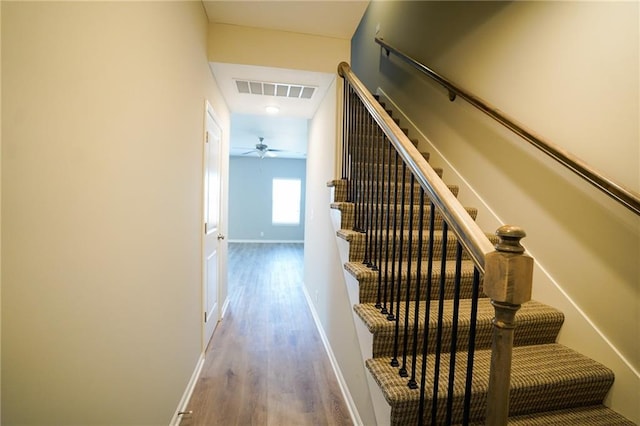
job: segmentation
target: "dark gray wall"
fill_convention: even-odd
[[[304,241],[304,194],[306,182],[306,160],[294,159],[239,157],[230,157],[229,172],[229,240],[260,241]],[[272,225],[271,221],[272,205],[272,178],[301,178],[302,197],[301,216],[301,222],[299,226],[287,225]]]
[[[371,2],[351,41],[351,66],[361,80],[373,92],[382,81],[399,79],[403,81],[416,78],[395,67],[390,67],[387,62],[381,60],[380,46],[374,42],[377,26],[380,31],[378,35],[421,62],[432,65],[443,55],[448,54],[450,49],[456,42],[508,4],[507,2],[395,1]]]

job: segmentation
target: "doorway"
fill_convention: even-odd
[[[220,319],[220,283],[223,279],[222,274],[220,249],[224,244],[225,235],[221,233],[221,228],[222,172],[222,161],[221,148],[222,132],[214,111],[209,102],[207,102],[205,117],[204,164],[204,204],[203,271],[202,287],[203,299],[203,329],[202,348],[204,352]]]

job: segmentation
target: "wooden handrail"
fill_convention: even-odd
[[[397,124],[344,62],[338,65],[338,73],[345,80],[344,100],[342,157],[348,164],[343,170],[343,178],[352,184],[347,191],[347,199],[352,205],[353,220],[352,229],[364,235],[362,264],[378,274],[377,301],[375,306],[386,320],[395,321],[394,350],[395,355],[391,363],[406,380],[408,389],[420,389],[417,416],[419,426],[429,418],[433,424],[438,417],[438,401],[447,400],[446,424],[451,424],[454,382],[450,381],[447,395],[438,395],[439,385],[434,385],[430,409],[427,403],[427,373],[426,362],[429,344],[428,321],[424,323],[421,374],[416,371],[418,356],[419,303],[413,309],[413,351],[406,346],[409,340],[410,290],[415,292],[417,301],[421,298],[423,283],[427,286],[424,318],[431,318],[429,307],[437,298],[439,307],[437,343],[433,349],[438,359],[443,350],[440,333],[445,291],[449,230],[457,236],[455,261],[456,276],[451,286],[457,289],[452,299],[457,307],[460,299],[462,248],[474,261],[472,302],[470,306],[468,344],[461,344],[468,350],[462,420],[466,424],[471,412],[471,401],[477,300],[479,296],[481,275],[483,279],[482,292],[490,298],[495,310],[489,379],[486,397],[486,425],[506,425],[509,410],[510,378],[516,311],[531,298],[534,261],[519,243],[526,234],[521,228],[505,225],[495,231],[500,240],[495,247],[455,196]],[[442,216],[440,259],[436,259],[434,242],[436,213]],[[439,295],[431,298],[433,263],[440,261]],[[406,283],[394,274],[396,262],[406,268]],[[431,383],[440,384],[440,370],[438,366],[429,373]],[[412,265],[415,231],[417,226],[417,265]],[[423,236],[425,208],[429,210],[428,236]],[[390,294],[388,298],[388,261],[393,262]],[[461,321],[456,307],[451,318],[455,328]],[[405,302],[401,308],[400,282],[406,287]],[[414,203],[415,181],[420,185],[419,202]],[[408,236],[406,262],[403,257],[404,235]],[[421,261],[427,262],[427,278],[420,276],[423,269]],[[455,363],[451,362],[449,371],[450,379],[455,375]],[[398,155],[402,160],[401,181],[398,175]],[[408,190],[406,186],[406,168],[411,172]],[[389,164],[385,179],[384,164],[397,154]],[[414,217],[415,205],[419,210],[417,223]],[[452,333],[452,342],[458,342],[458,335]],[[387,220],[385,232],[382,220],[384,216]],[[400,316],[404,317],[404,326],[400,327]],[[391,201],[392,184],[396,192]],[[400,248],[396,259],[396,240]],[[395,177],[391,177],[391,168],[395,168]],[[390,241],[393,259],[389,259]],[[425,250],[422,242],[427,242],[429,248]],[[400,340],[404,342],[403,348],[398,347]],[[387,199],[380,198],[386,191]],[[425,205],[425,194],[430,206]],[[406,218],[408,229],[403,228]],[[393,228],[389,226],[393,215]],[[392,155],[389,142],[395,151]],[[407,205],[406,192],[410,193]],[[387,303],[393,306],[387,311]]]
[[[519,136],[523,139],[575,173],[594,186],[636,214],[640,216],[640,195],[601,173],[571,153],[552,143],[542,139],[490,104],[461,88],[449,80],[388,43],[377,36],[374,41],[381,46],[388,54],[393,53],[409,64],[447,89],[449,93],[449,100],[454,101],[457,95]]]
[[[409,139],[379,103],[373,97],[361,81],[355,76],[350,67],[345,61],[338,65],[338,74],[349,82],[351,86],[360,98],[372,117],[385,134],[396,149],[400,156],[414,175],[416,180],[442,215],[445,220],[469,254],[480,271],[484,274],[485,262],[485,257],[494,251],[494,247],[484,233],[433,169]]]

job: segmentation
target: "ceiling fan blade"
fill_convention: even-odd
[[[260,151],[253,149],[255,150],[251,150],[243,153],[240,155],[247,155],[253,153],[258,152]]]
[[[282,152],[286,150],[278,149],[272,149],[270,148],[265,151],[272,152]]]

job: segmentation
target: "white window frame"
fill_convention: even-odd
[[[272,208],[271,221],[273,226],[299,226],[301,222],[302,182],[301,178],[272,178]],[[283,189],[285,194],[290,192],[294,195],[293,199],[277,200],[280,194],[276,194],[282,185],[286,185]],[[290,211],[293,210],[294,214]],[[297,189],[297,195],[295,192]],[[280,204],[285,203],[285,205]]]

